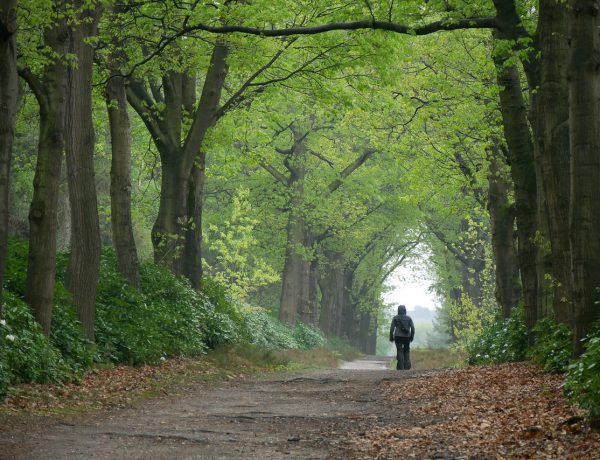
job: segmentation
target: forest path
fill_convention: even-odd
[[[0,429],[0,459],[184,459],[247,458],[273,459],[278,458],[351,458],[350,441],[379,425],[398,423],[398,416],[384,399],[380,386],[387,381],[416,377],[420,372],[408,371],[400,373],[385,369],[391,358],[372,357],[344,364],[345,369],[331,369],[299,373],[278,374],[263,378],[222,383],[213,388],[198,384],[176,387],[169,395],[147,401],[132,408],[118,409],[77,417],[42,417],[27,421],[27,426]]]
[[[309,459],[369,459],[388,460],[405,457],[420,459],[491,459],[524,458],[574,460],[600,460],[600,432],[592,430],[582,417],[583,412],[566,402],[563,392],[563,376],[548,374],[529,362],[450,369],[399,372],[387,369],[389,358],[371,357],[344,364],[342,369],[329,369],[307,372],[272,373],[267,376],[209,384],[195,383],[170,387],[168,394],[121,409],[113,408],[78,416],[0,416],[0,460],[42,459],[128,459]]]

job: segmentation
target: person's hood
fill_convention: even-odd
[[[404,305],[400,305],[399,307],[398,305],[398,314],[401,315],[406,315],[407,313],[406,307]]]

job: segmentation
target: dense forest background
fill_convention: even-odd
[[[2,321],[0,368],[5,383],[47,377],[50,361],[60,370],[53,378],[97,360],[144,362],[179,354],[194,354],[223,342],[249,339],[266,345],[284,327],[291,345],[311,346],[328,336],[343,339],[367,353],[376,353],[378,332],[385,338],[389,321],[382,298],[390,273],[414,259],[432,275],[439,306],[434,344],[451,343],[469,353],[471,362],[524,359],[528,349],[551,368],[566,369],[572,358],[580,359],[572,372],[572,386],[590,408],[599,380],[590,379],[598,352],[598,320],[600,184],[600,80],[595,59],[600,47],[596,1],[436,1],[424,2],[180,1],[3,0],[0,4],[0,257]],[[22,368],[35,355],[47,360]]]

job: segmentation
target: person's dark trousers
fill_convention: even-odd
[[[410,337],[395,337],[394,340],[396,345],[397,351],[397,363],[396,370],[407,370],[411,368],[410,355]]]

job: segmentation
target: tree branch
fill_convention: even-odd
[[[163,150],[168,145],[167,138],[161,128],[159,120],[157,118],[150,108],[153,103],[152,99],[140,82],[136,80],[129,80],[127,86],[127,99],[129,103],[138,114],[146,126],[160,151]]]
[[[43,83],[40,78],[33,74],[29,68],[18,67],[18,72],[19,76],[24,79],[34,94],[40,106],[43,110],[48,110],[48,101],[45,92],[45,88]]]
[[[196,31],[202,31],[219,34],[228,33],[242,33],[270,37],[298,35],[310,35],[339,30],[359,30],[364,29],[381,30],[410,35],[425,35],[441,31],[448,31],[464,29],[488,29],[497,27],[496,17],[475,17],[473,18],[451,19],[440,20],[418,27],[412,27],[397,23],[384,21],[364,20],[345,22],[337,22],[313,26],[301,27],[294,27],[286,29],[264,29],[237,25],[223,26],[212,26],[202,23],[187,27],[175,35],[181,36]]]
[[[333,181],[329,186],[329,191],[333,192],[339,188],[342,184],[345,179],[363,164],[364,164],[366,160],[377,151],[374,149],[367,149],[363,154],[352,163],[345,168],[340,174],[340,178]]]
[[[262,161],[261,160],[260,165],[268,172],[278,181],[287,186],[289,185],[289,179],[283,174],[276,169],[276,168],[269,164]]]
[[[233,107],[243,100],[243,94],[250,86],[258,86],[258,84],[253,83],[255,79],[275,63],[284,52],[286,50],[297,40],[297,38],[293,38],[281,49],[264,65],[251,75],[229,99],[219,108],[215,114],[215,118],[218,120],[223,116]],[[260,86],[265,86],[267,83]]]

